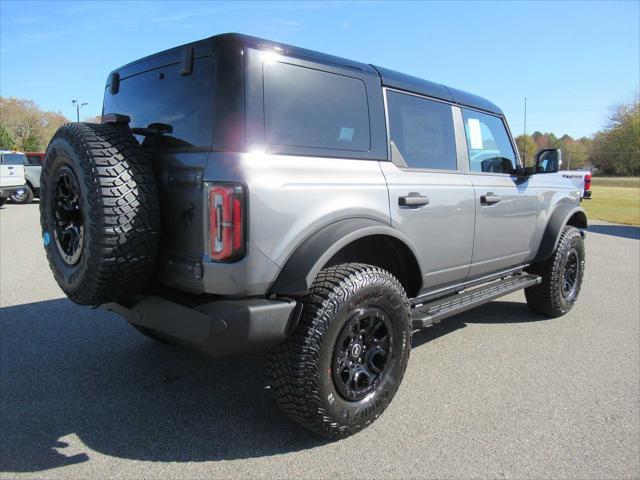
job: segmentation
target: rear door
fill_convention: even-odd
[[[513,169],[520,164],[503,117],[465,108],[460,109],[464,127],[464,135],[466,139],[469,165],[469,175],[475,190],[476,228],[472,263],[468,276],[475,277],[519,265],[529,260],[535,247],[536,220],[541,208],[536,189],[530,186],[528,180],[522,180],[512,174]]]
[[[449,283],[463,281],[467,275],[472,256],[475,214],[474,192],[470,178],[459,167],[453,121],[453,107],[449,104],[431,99],[390,89],[385,89],[391,162],[380,162],[388,185],[392,225],[409,237],[418,253],[423,275],[423,291]]]

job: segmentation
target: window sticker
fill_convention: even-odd
[[[345,127],[341,127],[339,135],[339,141],[343,141],[352,142],[355,131],[354,128]]]
[[[468,118],[467,122],[468,122],[470,142],[470,148],[473,150],[479,150],[483,149],[483,143],[481,131],[481,127],[479,119],[475,118]]]

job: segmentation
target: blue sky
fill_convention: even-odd
[[[43,109],[60,111],[71,119],[76,115],[70,100],[77,98],[88,103],[81,116],[100,114],[102,93],[107,74],[115,68],[137,58],[184,43],[224,32],[240,32],[387,67],[485,96],[504,109],[515,135],[523,131],[523,96],[528,98],[528,131],[540,130],[575,136],[589,135],[602,127],[611,104],[630,98],[640,85],[640,1],[601,2],[278,2],[118,2],[37,2],[2,0],[0,4],[0,95],[34,99]]]

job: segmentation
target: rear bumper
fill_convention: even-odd
[[[284,341],[287,335],[297,322],[300,310],[298,303],[293,300],[270,300],[262,298],[255,298],[232,300],[213,300],[193,306],[175,300],[153,295],[148,295],[131,307],[110,303],[102,306],[108,310],[118,313],[131,323],[157,331],[175,343],[219,357],[237,354],[265,351]]]

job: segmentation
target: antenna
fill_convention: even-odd
[[[527,141],[526,143],[527,130],[526,126],[527,116],[527,99],[525,95],[524,100],[524,125],[523,146],[523,162],[526,166],[527,162],[526,151],[526,147]]]

